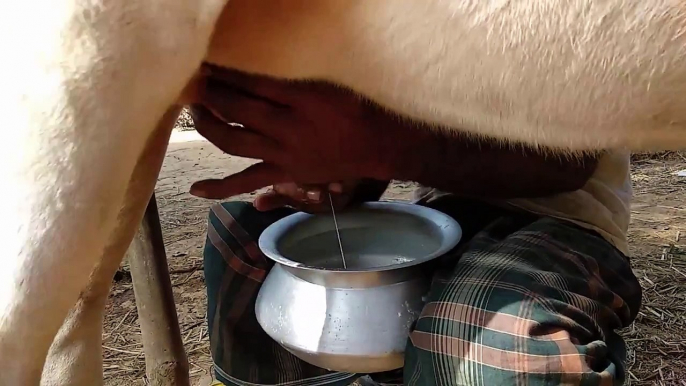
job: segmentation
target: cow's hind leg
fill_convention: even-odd
[[[139,221],[154,188],[166,151],[171,130],[180,110],[176,108],[167,113],[156,130],[155,134],[147,144],[142,156],[137,163],[133,175],[127,189],[125,204],[118,216],[118,226],[91,278],[88,288],[80,297],[76,305],[70,312],[51,347],[44,369],[42,385],[51,386],[92,386],[102,384],[102,330],[105,306],[113,278],[139,226]]]

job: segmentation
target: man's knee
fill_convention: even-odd
[[[474,301],[458,302],[443,301],[428,303],[410,334],[405,356],[404,385],[441,385],[445,384],[474,385],[506,385],[515,384],[556,385],[568,382],[580,385],[620,385],[624,380],[624,365],[622,357],[623,342],[614,331],[608,334],[618,339],[611,340],[598,336],[591,337],[575,333],[578,324],[551,310],[545,311],[546,305],[535,298],[523,297],[518,301],[512,301],[506,310],[489,309],[483,299],[491,294],[485,292],[478,294],[474,293]]]

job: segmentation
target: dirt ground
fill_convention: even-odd
[[[686,158],[678,154],[668,153],[663,155],[648,157],[636,156],[633,163],[634,198],[630,236],[634,269],[644,289],[643,308],[636,322],[622,333],[628,342],[630,367],[629,380],[631,385],[686,385],[686,249],[686,209],[682,206],[686,184],[686,177],[673,176],[674,171],[686,169]],[[185,130],[192,124],[187,119],[180,122],[180,130],[175,131],[156,190],[178,314],[185,345],[191,365],[191,374],[194,381],[207,373],[211,366],[205,320],[206,304],[201,255],[204,241],[209,202],[190,196],[187,192],[191,183],[200,179],[224,176],[245,168],[251,161],[223,154],[192,131]],[[140,342],[140,333],[128,266],[125,262],[116,278],[107,308],[104,335],[105,373],[106,385],[144,385],[144,359]],[[395,183],[388,192],[388,198],[410,199],[413,187],[409,184]],[[248,199],[255,194],[242,197]]]

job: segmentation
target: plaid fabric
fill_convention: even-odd
[[[640,305],[641,291],[627,258],[596,234],[562,221],[513,212],[447,196],[422,203],[454,216],[463,227],[463,242],[453,251],[442,258],[435,274],[429,300],[409,337],[403,378],[406,385],[620,385],[625,381],[625,344],[615,331],[632,323]],[[304,363],[272,341],[259,327],[254,314],[255,301],[260,285],[272,265],[258,249],[256,240],[267,225],[293,212],[287,208],[261,214],[248,203],[233,202],[214,206],[210,214],[205,256],[205,274],[208,291],[208,319],[212,353],[218,379],[228,385],[345,385],[355,380],[359,374],[333,373]]]

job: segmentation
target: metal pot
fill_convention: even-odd
[[[266,228],[259,240],[259,245],[264,254],[276,262],[262,286],[257,298],[256,313],[258,322],[270,337],[296,356],[313,365],[334,371],[357,373],[371,373],[392,370],[403,366],[405,348],[409,331],[421,312],[430,283],[429,262],[444,254],[457,245],[461,237],[461,228],[455,220],[440,212],[423,206],[393,202],[374,202],[336,214],[348,269],[344,268],[332,216],[298,213],[287,217]]]

